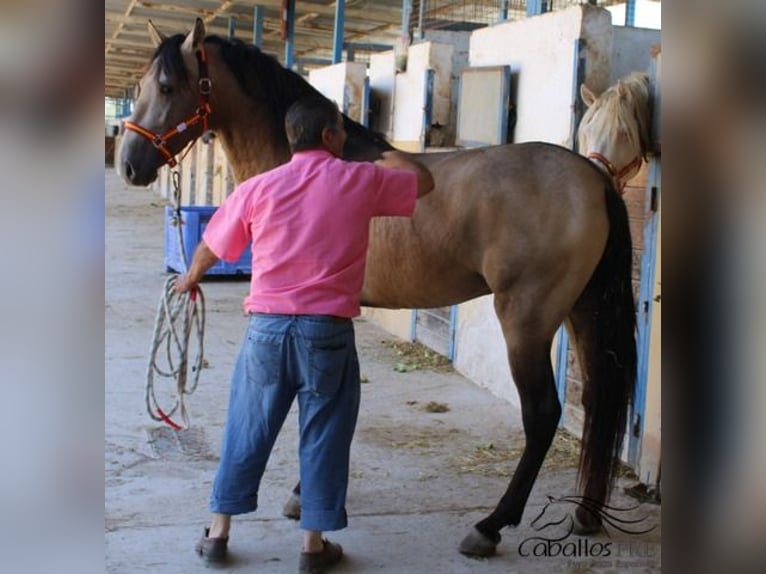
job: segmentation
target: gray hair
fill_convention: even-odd
[[[289,145],[293,152],[322,148],[322,129],[339,129],[343,126],[338,125],[339,111],[337,105],[332,101],[320,95],[315,95],[295,101],[286,112],[285,123],[285,128]]]

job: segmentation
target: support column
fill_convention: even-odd
[[[336,6],[334,28],[333,56],[332,58],[333,64],[341,63],[344,40],[345,12],[345,0],[336,0]]]
[[[424,28],[425,14],[427,7],[427,0],[420,0],[419,4],[418,25],[418,39],[424,39]]]
[[[509,0],[501,0],[500,4],[500,8],[498,18],[498,22],[504,22],[508,20]]]
[[[413,7],[413,0],[402,0],[402,25],[401,30],[403,36],[409,36],[409,22]]]
[[[252,44],[260,48],[262,47],[263,34],[263,30],[264,8],[260,5],[256,5],[254,8],[253,18],[254,16],[253,33],[253,37]]]
[[[527,17],[543,14],[549,10],[548,3],[544,0],[527,0]]]
[[[635,16],[636,0],[627,0],[626,6],[625,21],[625,27],[633,27],[635,24]]]
[[[235,37],[236,25],[236,20],[234,16],[229,16],[228,21],[228,33],[227,35],[228,39],[232,39]]]
[[[283,15],[286,21],[287,29],[285,44],[285,68],[292,69],[295,57],[294,35],[295,15],[295,0],[287,0],[286,14]]]

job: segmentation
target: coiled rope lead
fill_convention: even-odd
[[[190,418],[184,402],[184,396],[192,394],[196,389],[203,364],[205,317],[205,302],[203,293],[199,285],[184,294],[175,293],[175,285],[178,275],[173,274],[166,280],[158,305],[147,371],[146,386],[146,399],[147,411],[153,420],[164,422],[174,429],[179,430],[190,427]],[[174,402],[170,408],[164,409],[159,405],[155,391],[155,377],[170,378],[175,379],[176,385]],[[179,172],[173,171],[174,196],[179,244],[185,269],[189,266],[184,246],[180,205]],[[193,345],[198,349],[191,363],[188,356],[189,344],[194,333]],[[179,412],[183,425],[179,424],[170,417]],[[160,360],[160,352],[164,352],[164,360]],[[192,376],[188,377],[190,367]]]

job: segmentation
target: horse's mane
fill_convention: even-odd
[[[644,157],[649,150],[650,144],[650,136],[649,132],[651,111],[651,98],[648,75],[643,72],[634,72],[619,81],[601,94],[585,113],[580,124],[584,126],[599,121],[605,123],[599,126],[593,126],[596,131],[606,131],[621,130],[626,133],[630,143],[638,147]]]
[[[214,44],[219,47],[222,58],[244,92],[261,106],[266,106],[277,123],[282,124],[288,108],[293,102],[306,96],[321,95],[319,91],[298,74],[285,68],[272,56],[264,53],[257,47],[237,39],[225,39],[215,35],[205,37],[205,42]],[[380,151],[392,148],[381,135],[371,131],[344,115],[344,126],[347,132],[347,142],[343,152],[345,158],[364,160],[379,157]],[[158,47],[154,57],[168,74],[176,75],[182,79],[187,79],[187,74],[180,51],[180,47],[184,39],[182,33],[168,38]]]

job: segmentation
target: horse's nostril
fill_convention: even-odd
[[[132,182],[134,179],[135,175],[135,171],[132,166],[130,162],[126,160],[124,163],[124,173],[127,179]]]

